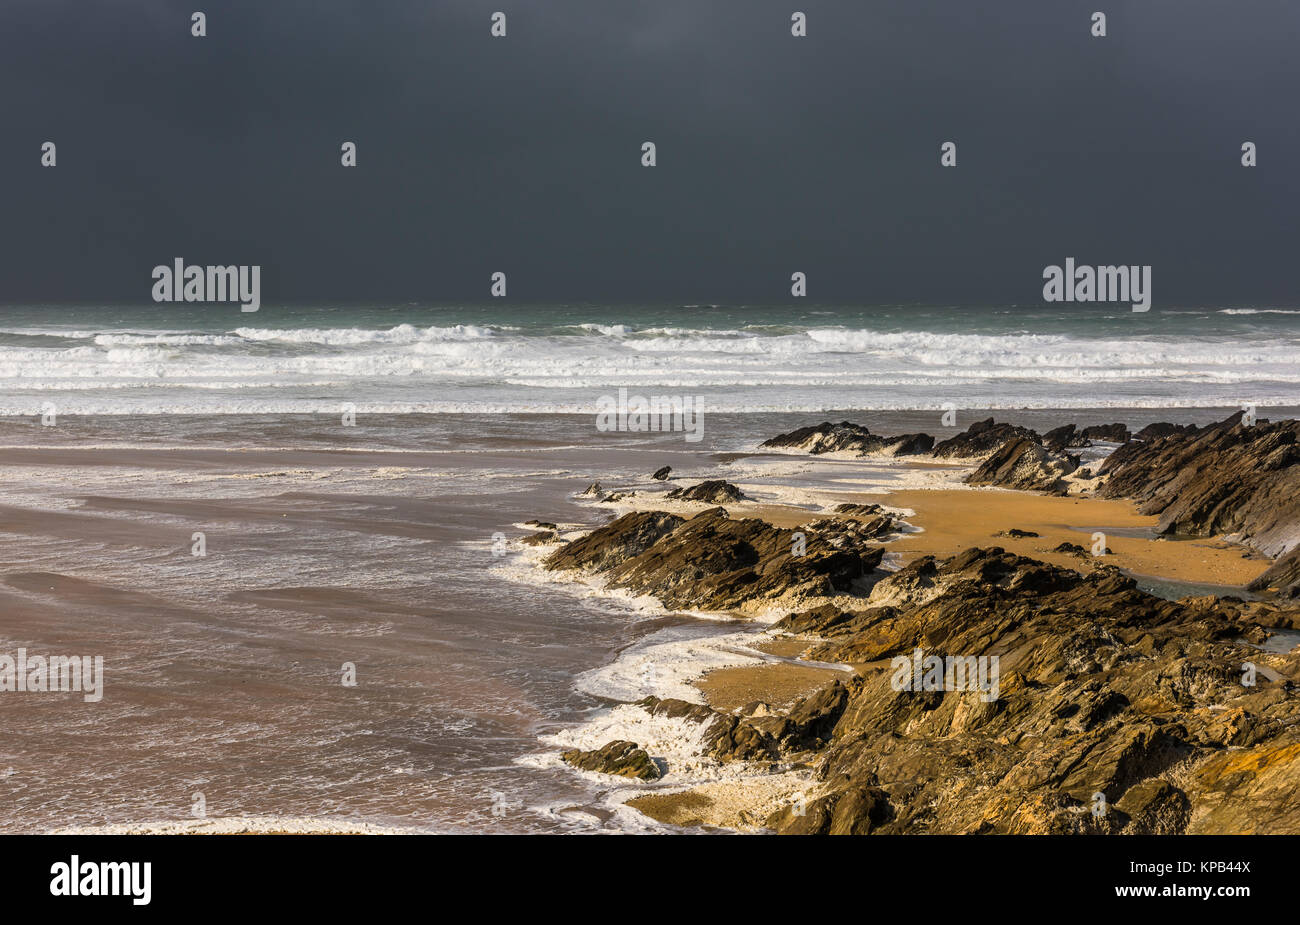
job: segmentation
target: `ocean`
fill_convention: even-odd
[[[660,829],[619,802],[633,784],[578,773],[559,763],[559,749],[622,737],[681,749],[684,730],[654,727],[614,703],[646,694],[690,696],[684,681],[707,666],[746,663],[752,624],[675,613],[539,573],[535,553],[514,544],[532,517],[580,530],[604,522],[608,509],[574,498],[590,481],[639,487],[663,464],[681,478],[724,476],[747,484],[760,500],[789,501],[791,483],[857,490],[906,480],[899,466],[752,455],[761,439],[840,411],[880,432],[943,432],[939,408],[952,402],[964,428],[979,408],[1042,430],[1063,422],[1216,421],[1239,403],[1300,406],[1300,310],[1268,307],[1122,313],[1108,310],[624,306],[268,307],[247,316],[229,307],[0,308],[0,651],[104,656],[104,699],[33,693],[0,696],[0,831],[192,819],[198,794],[209,817],[331,818],[441,832],[622,832]],[[700,397],[708,412],[698,445],[675,433],[599,433],[593,425],[596,401],[618,389]],[[698,766],[677,777],[682,784],[732,772]],[[356,426],[342,426],[341,407],[355,404]],[[356,686],[341,683],[346,664],[355,668]]]
[[[513,305],[503,303],[456,306],[269,306],[244,314],[235,305],[64,307],[0,307],[0,415],[36,414],[46,401],[68,414],[334,413],[344,402],[371,413],[448,412],[588,413],[602,396],[620,387],[699,396],[709,410],[734,412],[933,409],[948,403],[972,409],[1290,405],[1300,402],[1300,310],[1294,307],[1154,308],[1147,314],[1105,305],[972,307],[916,306]]]

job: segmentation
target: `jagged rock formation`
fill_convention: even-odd
[[[560,548],[544,561],[549,570],[576,570],[603,575],[609,588],[652,595],[666,606],[679,609],[726,610],[780,599],[825,596],[847,592],[879,566],[884,550],[852,520],[827,519],[803,526],[799,531],[778,528],[756,519],[731,519],[724,508],[713,508],[688,519],[662,512],[632,512]]]
[[[721,761],[774,761],[787,754],[820,748],[828,742],[834,727],[848,702],[847,688],[842,682],[836,681],[801,699],[782,715],[767,713],[743,716],[720,712],[709,707],[675,699],[645,698],[637,703],[653,715],[664,715],[707,724],[702,737],[704,743],[703,754]]]
[[[1230,534],[1270,556],[1283,556],[1300,545],[1300,422],[1292,420],[1244,425],[1237,413],[1227,420],[1193,432],[1135,441],[1118,448],[1104,463],[1100,473],[1107,478],[1099,493],[1100,497],[1136,499],[1141,513],[1159,515],[1159,533],[1204,536]],[[1294,567],[1280,565],[1271,581],[1294,577]]]
[[[732,503],[744,500],[745,496],[739,488],[724,480],[708,480],[691,487],[673,489],[667,493],[666,498],[681,500],[696,501],[712,504]]]
[[[843,700],[822,749],[811,739],[819,787],[802,815],[783,809],[767,825],[783,833],[1075,833],[1300,832],[1300,702],[1293,682],[1257,676],[1255,686],[1243,686],[1243,662],[1269,663],[1280,676],[1300,677],[1300,656],[1266,655],[1236,640],[1264,637],[1255,620],[1259,606],[1204,599],[1174,603],[1145,594],[1117,570],[1107,568],[1086,576],[992,548],[970,550],[946,560],[920,559],[877,584],[863,611],[837,612],[833,606],[791,615],[777,626],[788,631],[821,636],[824,640],[809,657],[863,663],[923,650],[941,655],[1000,656],[999,698],[989,702],[980,691],[895,691],[889,666],[869,665],[848,684],[837,682],[825,699]]]
[[[1274,589],[1289,597],[1300,597],[1300,545],[1281,557],[1267,570],[1248,586],[1248,590],[1257,593]]]
[[[833,512],[851,516],[876,516],[883,512],[884,509],[882,505],[871,503],[864,504],[846,503],[837,504]]]
[[[1090,446],[1095,441],[1115,443],[1126,443],[1132,438],[1127,426],[1121,423],[1099,425],[1091,425],[1080,429],[1074,424],[1067,424],[1049,431],[1042,436],[1042,444],[1053,452],[1060,453],[1069,448],[1078,448]]]
[[[835,507],[835,513],[848,517],[859,518],[858,529],[862,535],[878,538],[897,531],[900,524],[899,519],[884,510],[879,504],[855,504],[843,503]],[[821,524],[820,520],[813,524]]]
[[[994,452],[1010,441],[1020,439],[1027,439],[1035,443],[1041,442],[1039,435],[1031,429],[1005,423],[995,423],[994,417],[974,423],[963,433],[934,445],[932,456],[939,458],[982,458]]]
[[[532,546],[546,545],[557,540],[558,535],[555,531],[547,530],[543,530],[520,538],[520,542],[525,545]]]
[[[1062,453],[1069,447],[1076,445],[1077,427],[1071,423],[1047,431],[1042,437],[1042,445],[1054,453]]]
[[[1059,491],[1062,478],[1078,468],[1078,458],[1065,454],[1055,454],[1029,438],[1017,438],[1006,443],[992,453],[965,481],[972,485],[988,485],[1020,490],[1041,491]]]
[[[1097,441],[1119,443],[1128,443],[1132,438],[1128,427],[1122,423],[1109,424],[1088,426],[1082,429],[1079,440],[1090,442]],[[1087,445],[1087,443],[1079,443],[1075,446]]]
[[[617,739],[598,749],[587,751],[573,749],[563,752],[561,756],[563,761],[582,770],[641,780],[655,780],[661,776],[661,771],[648,754],[635,743]]]
[[[760,447],[800,449],[814,455],[832,452],[855,452],[861,455],[881,454],[894,456],[913,455],[929,452],[934,444],[933,438],[925,434],[911,434],[890,437],[872,434],[866,427],[848,422],[836,424],[825,422],[817,425],[801,428],[786,434],[782,434],[763,442]]]
[[[1134,435],[1135,440],[1151,440],[1180,434],[1185,435],[1195,434],[1199,429],[1195,424],[1180,425],[1166,422],[1157,422],[1147,425]]]

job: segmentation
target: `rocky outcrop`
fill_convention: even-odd
[[[797,701],[785,714],[761,713],[746,716],[720,712],[708,707],[673,699],[645,698],[637,703],[652,714],[686,719],[706,726],[700,738],[704,744],[702,754],[723,762],[740,761],[773,761],[823,747],[830,739],[832,731],[848,703],[848,689],[842,682],[836,681]]]
[[[1075,424],[1066,424],[1046,432],[1042,437],[1042,445],[1054,453],[1062,453],[1069,447],[1076,445],[1077,428]]]
[[[860,455],[888,455],[892,456],[913,455],[929,452],[934,444],[933,438],[925,434],[911,434],[892,437],[872,434],[867,427],[847,422],[836,424],[824,422],[817,425],[801,428],[765,441],[759,446],[767,448],[798,449],[815,455],[833,452],[851,452]]]
[[[849,592],[879,566],[884,550],[852,520],[828,519],[805,525],[798,531],[774,527],[759,519],[731,519],[724,508],[713,508],[688,520],[662,512],[632,512],[558,549],[543,563],[550,570],[575,570],[602,575],[608,588],[652,595],[668,607],[680,609],[725,610],[790,598],[801,599]]]
[[[1007,443],[1019,439],[1027,439],[1035,443],[1040,443],[1040,436],[1030,429],[1005,423],[995,423],[993,417],[973,424],[963,433],[934,445],[932,456],[939,458],[981,458],[993,453]]]
[[[1261,671],[1253,686],[1243,685],[1243,662],[1268,663],[1277,676],[1300,678],[1300,656],[1267,655],[1238,640],[1263,633],[1249,620],[1255,606],[1210,598],[1175,603],[1137,591],[1134,581],[1110,567],[1085,575],[992,548],[970,550],[945,560],[921,558],[878,583],[861,611],[842,612],[831,606],[791,615],[777,626],[825,638],[809,656],[866,665],[843,689],[844,705],[819,749],[812,738],[818,786],[804,813],[783,810],[770,816],[767,826],[785,833],[1067,833],[1300,832],[1300,702],[1293,681],[1269,681]],[[910,655],[917,649],[942,656],[1000,656],[1000,678],[995,701],[974,690],[896,690],[894,670],[878,660]]]
[[[879,504],[846,504],[837,505],[834,512],[843,516],[858,519],[859,523],[858,529],[863,535],[875,538],[883,537],[898,530],[900,525],[899,519],[884,510]]]
[[[544,530],[521,537],[520,542],[525,545],[530,546],[538,546],[545,545],[558,541],[558,534],[554,531]]]
[[[1107,479],[1099,491],[1100,497],[1136,499],[1141,513],[1159,515],[1159,533],[1198,536],[1231,535],[1271,556],[1282,556],[1300,545],[1300,422],[1292,420],[1245,425],[1238,413],[1223,422],[1193,432],[1135,441],[1118,448],[1104,463],[1100,474]],[[1289,565],[1274,578],[1291,574]]]
[[[671,499],[693,501],[716,504],[734,503],[745,499],[743,492],[736,486],[724,480],[708,480],[688,488],[679,488],[669,491],[666,497]]]
[[[1114,423],[1101,425],[1093,425],[1083,428],[1079,435],[1080,442],[1071,445],[1078,446],[1085,446],[1094,441],[1125,444],[1132,438],[1127,426],[1122,423]]]
[[[1281,557],[1268,569],[1247,587],[1249,591],[1258,593],[1273,590],[1289,597],[1300,597],[1300,545]]]
[[[1165,422],[1150,423],[1132,436],[1137,440],[1152,440],[1177,435],[1188,435],[1196,433],[1199,429],[1195,424],[1182,425]]]
[[[546,560],[547,568],[560,568],[598,573],[605,572],[640,555],[660,539],[685,523],[685,519],[679,516],[662,512],[644,511],[630,513],[567,544]]]
[[[1091,446],[1094,441],[1113,443],[1126,443],[1132,438],[1127,426],[1121,423],[1092,425],[1081,428],[1074,424],[1063,425],[1046,432],[1042,437],[1042,444],[1053,452],[1059,453],[1069,448],[1079,448]]]
[[[965,480],[967,484],[994,486],[1020,490],[1041,491],[1054,491],[1060,489],[1062,478],[1078,468],[1078,457],[1052,453],[1036,442],[1027,438],[1017,438],[1006,443],[996,450]]]
[[[835,506],[834,512],[840,514],[858,517],[865,517],[876,516],[882,513],[884,509],[882,505],[871,503],[866,504],[846,503],[840,503]]]
[[[672,466],[664,466],[654,472],[651,476],[652,479],[662,481],[668,478],[672,471]]]
[[[587,751],[576,749],[567,750],[560,755],[564,762],[582,770],[641,780],[654,780],[661,777],[661,771],[648,754],[635,743],[617,739],[598,749]]]

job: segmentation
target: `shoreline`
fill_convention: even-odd
[[[246,816],[111,824],[66,827],[52,830],[45,834],[54,835],[398,835],[437,834],[426,828],[383,825],[325,817],[302,817]]]

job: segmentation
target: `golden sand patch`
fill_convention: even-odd
[[[702,692],[708,705],[719,711],[731,712],[757,700],[777,709],[791,705],[801,698],[813,693],[836,678],[850,678],[849,672],[815,666],[777,662],[758,665],[739,666],[715,669],[693,683]]]
[[[907,522],[925,531],[904,536],[887,547],[909,559],[919,555],[949,556],[972,546],[996,546],[1054,564],[1083,571],[1098,560],[1050,551],[1065,541],[1090,549],[1092,532],[1106,533],[1106,546],[1114,553],[1098,561],[1118,566],[1137,575],[1191,582],[1237,586],[1248,584],[1268,567],[1268,560],[1239,546],[1211,538],[1176,540],[1120,535],[1113,531],[1147,530],[1156,525],[1158,517],[1139,514],[1131,502],[1072,497],[1059,497],[995,489],[969,490],[900,491],[884,495],[863,494],[849,500],[870,501],[914,510]],[[1015,528],[1041,534],[1036,538],[996,537],[992,534]]]

